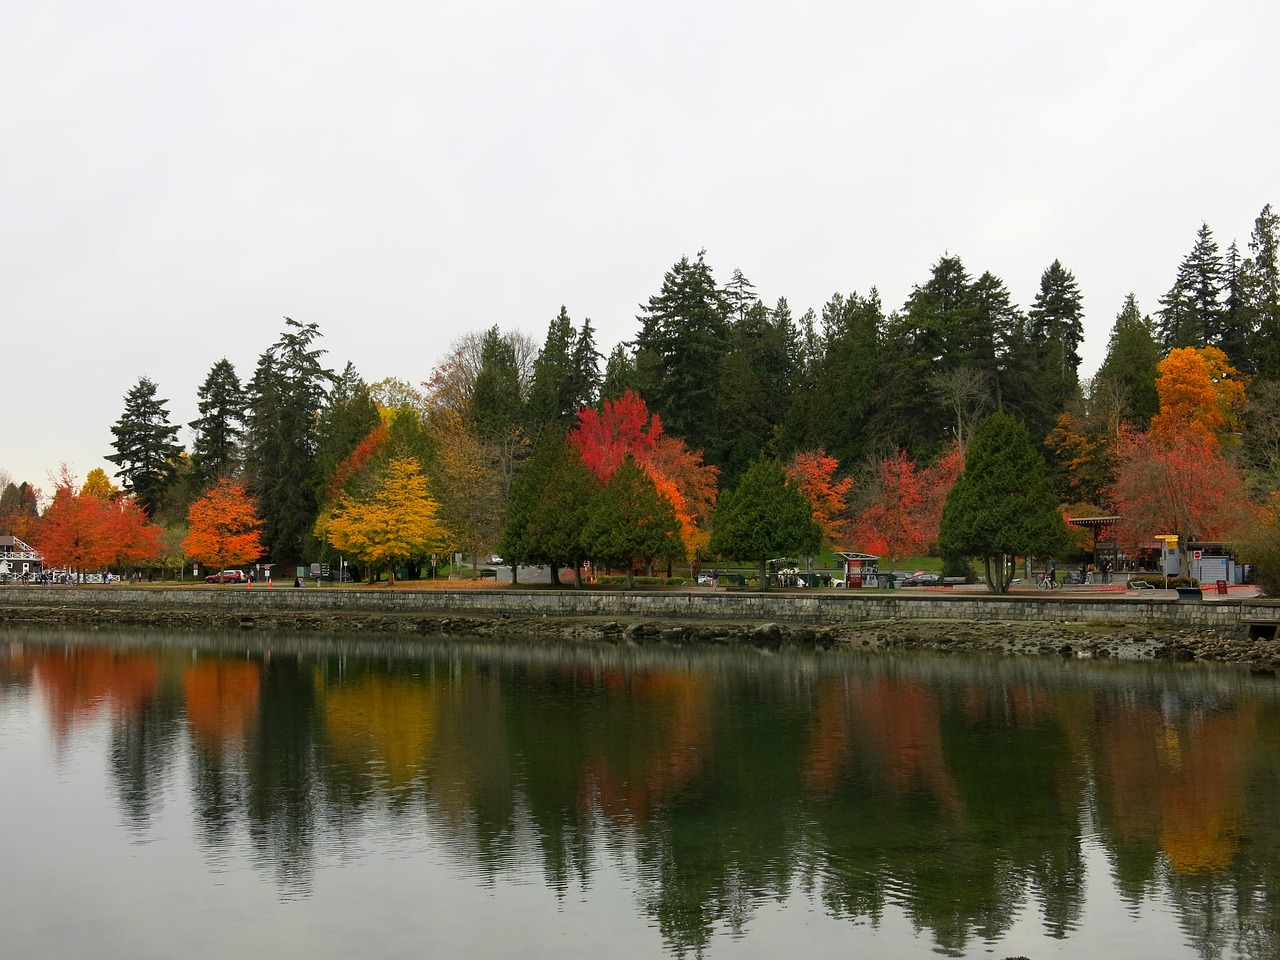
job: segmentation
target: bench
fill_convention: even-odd
[[[1154,590],[1158,588],[1143,580],[1132,580],[1127,583],[1127,589],[1138,590]]]

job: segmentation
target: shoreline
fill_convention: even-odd
[[[1115,619],[1099,622],[1071,622],[1046,618],[1040,621],[948,617],[947,604],[938,604],[935,618],[853,619],[821,623],[774,620],[759,622],[710,616],[634,616],[490,613],[462,610],[420,610],[389,612],[366,609],[264,609],[234,602],[184,608],[178,604],[18,603],[0,593],[0,628],[19,629],[47,626],[136,626],[184,630],[288,631],[300,633],[369,634],[371,640],[411,636],[423,639],[471,637],[517,640],[685,645],[743,645],[761,648],[908,650],[1093,659],[1201,661],[1244,665],[1261,674],[1280,670],[1280,640],[1245,636],[1243,631],[1165,623],[1127,623],[1118,607]]]

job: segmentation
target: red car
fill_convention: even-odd
[[[243,571],[235,569],[226,569],[219,573],[210,575],[205,578],[206,583],[214,584],[225,583],[239,583],[244,584],[247,580],[247,576]]]

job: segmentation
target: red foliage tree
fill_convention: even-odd
[[[1195,430],[1175,439],[1128,431],[1121,438],[1116,482],[1109,493],[1113,511],[1122,518],[1117,525],[1118,539],[1138,543],[1151,541],[1158,534],[1177,534],[1183,547],[1191,536],[1204,541],[1227,539],[1257,520],[1259,510],[1248,501],[1242,477],[1234,465],[1224,457],[1215,438]]]
[[[963,470],[964,456],[958,445],[953,445],[931,466],[920,470],[903,450],[879,462],[875,468],[870,500],[851,525],[851,537],[859,550],[879,555],[891,561],[907,556],[926,553],[938,539],[942,510],[947,494]]]
[[[157,557],[162,549],[159,530],[147,520],[144,512],[132,497],[120,497],[107,501],[78,489],[70,469],[63,465],[53,498],[37,529],[34,544],[43,554],[46,566],[63,567],[81,571],[144,563]]]
[[[583,463],[605,483],[613,476],[627,454],[631,455],[673,507],[680,522],[682,539],[688,555],[695,556],[706,547],[709,537],[707,525],[716,496],[718,469],[702,463],[702,452],[690,451],[680,439],[664,434],[659,416],[648,412],[644,399],[628,389],[619,400],[606,400],[601,411],[585,408],[579,412],[577,424],[569,436]]]

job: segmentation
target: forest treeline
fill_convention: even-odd
[[[339,370],[326,353],[318,326],[290,319],[245,379],[224,357],[198,387],[192,447],[184,450],[157,384],[141,376],[111,429],[118,487],[99,469],[80,482],[66,469],[45,502],[32,484],[7,478],[0,497],[0,530],[34,541],[56,563],[81,568],[151,564],[175,570],[193,556],[207,563],[326,561],[340,554],[371,571],[408,567],[414,577],[432,553],[501,554],[509,561],[573,567],[588,559],[627,571],[720,558],[750,560],[818,552],[823,543],[895,557],[938,551],[940,540],[972,556],[987,550],[940,536],[944,508],[980,423],[995,414],[1017,422],[1044,465],[1052,509],[1074,515],[1121,514],[1133,541],[1168,531],[1207,541],[1266,525],[1280,465],[1280,218],[1268,204],[1256,218],[1244,249],[1233,242],[1224,251],[1204,224],[1152,314],[1131,295],[1118,305],[1104,361],[1092,379],[1080,379],[1084,303],[1074,274],[1058,260],[1045,267],[1033,302],[1024,311],[991,271],[974,276],[958,256],[943,255],[899,308],[886,310],[877,291],[841,293],[797,316],[785,298],[765,304],[739,270],[720,282],[703,252],[676,262],[638,313],[635,336],[602,355],[590,319],[575,321],[564,306],[551,318],[542,341],[498,327],[459,336],[420,383],[366,379],[349,363]],[[97,546],[83,533],[94,510],[74,509],[85,498],[96,500]]]

